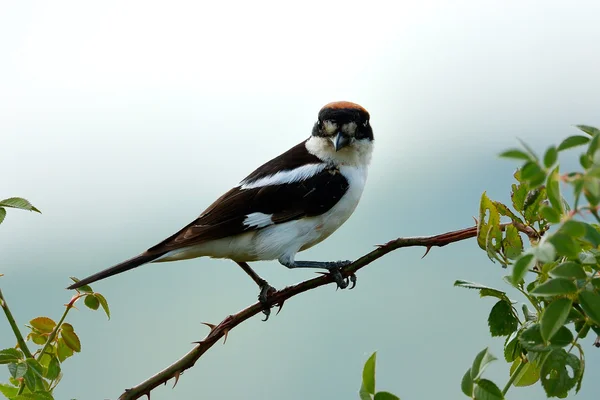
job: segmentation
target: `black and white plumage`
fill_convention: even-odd
[[[195,220],[173,235],[139,255],[73,284],[69,288],[74,289],[150,262],[165,262],[205,256],[231,259],[241,265],[249,261],[276,260],[288,267],[312,267],[332,269],[337,263],[295,260],[296,254],[311,247],[327,238],[347,220],[356,208],[364,188],[373,146],[373,135],[368,112],[359,105],[348,102],[334,102],[323,107],[313,128],[311,137],[258,168],[212,204]]]

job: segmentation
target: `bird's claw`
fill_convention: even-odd
[[[343,289],[348,288],[349,284],[351,283],[349,290],[355,288],[357,280],[356,275],[352,273],[345,277],[343,275],[340,268],[330,269],[330,274],[337,285],[337,289]]]
[[[349,275],[350,282],[352,283],[352,284],[349,289],[349,290],[353,289],[356,285],[357,279],[356,275],[353,273]]]
[[[266,318],[261,321],[267,321],[271,313],[271,309],[272,305],[269,299],[270,295],[274,294],[277,290],[271,286],[265,281],[263,285],[262,284],[260,288],[260,292],[258,296],[258,300],[262,306],[262,311]]]

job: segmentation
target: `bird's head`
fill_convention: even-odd
[[[318,120],[313,127],[312,136],[328,139],[336,152],[346,148],[352,151],[371,144],[373,140],[373,132],[369,121],[370,117],[368,112],[361,106],[352,102],[342,101],[329,103],[319,111]]]

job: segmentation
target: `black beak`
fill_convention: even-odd
[[[335,138],[334,139],[334,146],[336,151],[338,151],[343,148],[349,145],[351,141],[350,137],[343,133],[339,132]]]

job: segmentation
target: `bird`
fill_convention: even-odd
[[[312,247],[326,239],[352,215],[363,193],[374,146],[374,138],[369,113],[360,105],[347,101],[335,101],[327,104],[320,109],[310,137],[259,167],[215,201],[197,218],[177,232],[138,255],[76,282],[67,289],[75,289],[149,263],[158,263],[202,257],[229,259],[237,263],[254,281],[260,288],[259,300],[268,308],[268,294],[275,290],[249,266],[248,262],[264,260],[277,260],[286,268],[311,268],[322,269],[330,273],[338,288],[345,289],[349,284],[348,277],[344,278],[339,270],[352,261],[296,261],[297,253]],[[355,276],[351,274],[352,288],[356,282]]]

